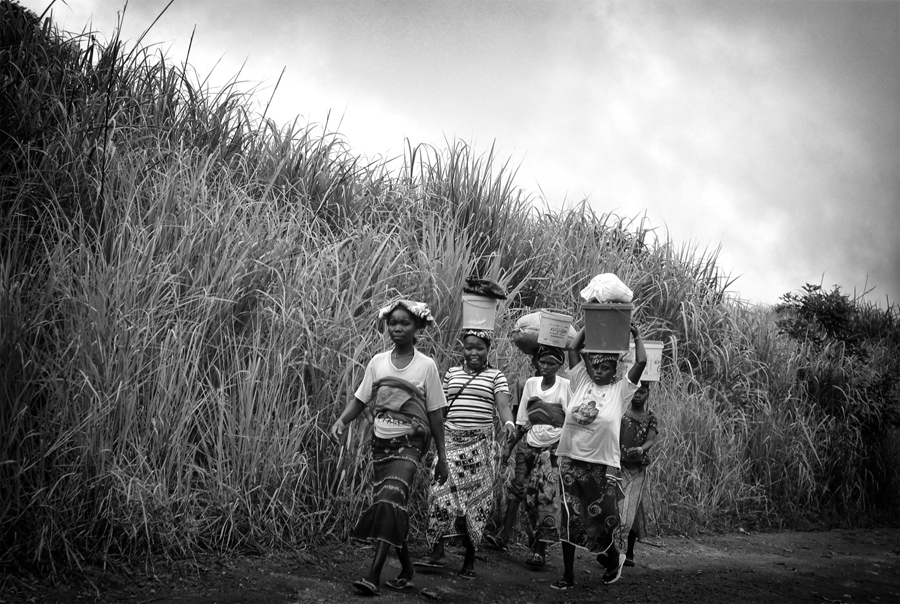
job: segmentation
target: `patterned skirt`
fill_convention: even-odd
[[[443,538],[459,537],[466,534],[475,546],[481,542],[484,528],[494,508],[493,485],[495,473],[493,427],[482,430],[445,430],[445,445],[449,471],[448,480],[442,485],[434,483],[430,491],[429,520],[426,536],[429,545],[433,545]]]
[[[640,519],[642,512],[642,503],[646,482],[646,467],[641,465],[633,466],[623,464],[622,470],[623,498],[620,504],[620,518],[621,522],[616,532],[616,544],[620,551],[624,551],[623,547],[627,546],[628,533],[634,528],[639,537],[641,532]]]
[[[555,452],[555,446],[540,448],[530,446],[522,439],[516,449],[516,464],[515,475],[508,485],[508,499],[524,502],[530,525],[529,536],[543,542],[554,543],[559,541],[559,521],[560,509],[559,502],[561,489],[558,464]]]
[[[422,454],[423,438],[406,436],[389,439],[384,439],[373,436],[372,443],[373,477],[373,504],[363,512],[351,534],[351,538],[364,541],[382,540],[398,548],[407,540],[409,528],[408,500],[412,490]]]
[[[561,512],[560,540],[596,553],[607,550],[612,542],[619,523],[618,502],[623,496],[619,469],[605,465],[566,458],[560,458],[560,475],[564,493]]]

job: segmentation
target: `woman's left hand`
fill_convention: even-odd
[[[447,459],[439,459],[435,467],[435,473],[434,477],[439,485],[443,485],[449,477],[449,467]]]

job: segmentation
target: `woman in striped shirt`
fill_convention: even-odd
[[[475,546],[481,542],[485,524],[493,510],[493,482],[495,475],[494,416],[499,416],[507,440],[515,435],[515,426],[509,404],[509,387],[504,373],[490,366],[487,359],[493,337],[492,330],[464,330],[460,340],[463,350],[463,364],[449,369],[444,379],[444,390],[449,404],[445,409],[445,443],[449,474],[447,483],[433,485],[430,491],[430,516],[426,536],[432,547],[431,553],[415,564],[419,566],[442,569],[445,565],[444,539],[459,539],[466,550],[460,577],[474,579]]]

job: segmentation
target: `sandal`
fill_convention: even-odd
[[[411,581],[411,579],[400,577],[395,578],[397,579],[388,580],[384,583],[389,587],[395,590],[401,591],[405,589],[414,588],[414,585]]]
[[[537,552],[533,552],[529,558],[524,562],[528,565],[534,567],[543,567],[545,564],[545,557]]]
[[[550,588],[557,590],[561,590],[563,591],[573,587],[575,582],[569,583],[563,578],[551,584]]]
[[[367,579],[363,578],[352,583],[352,586],[359,591],[362,595],[375,596],[379,595],[380,593],[378,586],[374,584]]]
[[[458,574],[459,577],[470,580],[474,580],[477,576],[473,569],[462,568]]]

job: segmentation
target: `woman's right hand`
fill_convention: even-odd
[[[330,438],[334,444],[340,444],[342,436],[346,426],[341,418],[338,418],[334,423],[331,428],[329,434]]]

